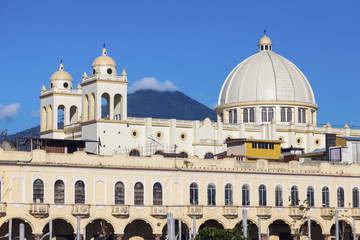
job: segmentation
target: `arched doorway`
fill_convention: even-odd
[[[248,229],[248,238],[251,239],[258,239],[258,227],[255,223],[250,220],[249,219],[247,223]],[[243,233],[243,224],[241,220],[235,227],[237,229],[242,233]]]
[[[74,233],[75,235],[74,229],[71,224],[67,221],[62,219],[53,219],[52,224],[52,231],[53,229],[52,235],[55,240],[73,240],[74,238]],[[47,234],[49,231],[49,223],[44,227],[43,231],[43,235]]]
[[[343,240],[351,240],[352,238],[352,229],[350,225],[345,221],[344,220],[340,220],[339,223],[339,238]],[[336,228],[335,224],[333,224],[330,231],[331,236],[335,236]]]
[[[115,239],[114,236],[114,229],[112,225],[108,222],[105,220],[101,219],[97,219],[89,223],[86,227],[86,239],[84,240],[111,240]]]
[[[25,225],[25,236],[26,240],[33,240],[34,238],[32,232],[33,231],[29,223],[28,223],[21,219],[12,219],[12,239],[19,239],[20,236],[19,235],[20,223],[24,223]],[[2,225],[0,228],[0,236],[4,236],[4,235],[8,234],[9,226],[9,221],[5,222],[7,223],[2,224]]]
[[[277,220],[275,221],[269,225],[269,235],[272,236],[278,236],[279,238],[279,240],[293,240],[293,238],[291,235],[291,230],[288,224],[286,223],[282,220]]]
[[[189,229],[187,225],[183,222],[181,222],[181,239],[184,240],[189,240]],[[159,239],[164,240],[165,240],[167,235],[167,225],[166,223],[162,231],[162,233],[163,233],[161,238]],[[179,221],[177,220],[175,220],[175,236],[178,236],[179,232]],[[178,238],[179,237],[175,238],[178,239]]]
[[[217,221],[215,220],[208,220],[206,221],[200,225],[199,230],[201,230],[206,227],[211,227],[219,229],[224,229],[223,225]]]
[[[312,220],[311,221],[311,239],[314,240],[321,240],[323,239],[321,226],[316,222]],[[305,237],[300,237],[300,239],[305,239],[303,238],[308,237],[308,225],[306,221],[301,227],[300,230],[300,235]]]
[[[151,226],[143,220],[135,220],[127,225],[125,228],[124,233],[124,239],[127,240],[144,240],[153,239],[152,230]]]

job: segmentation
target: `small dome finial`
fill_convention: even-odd
[[[107,55],[107,51],[105,47],[105,43],[103,44],[102,55],[105,56]]]
[[[64,70],[64,66],[62,62],[62,59],[60,60],[59,71],[63,71]]]
[[[266,36],[266,29],[264,29],[264,36]]]

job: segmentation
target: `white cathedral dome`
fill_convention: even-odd
[[[233,105],[237,103],[252,102],[264,102],[269,101],[274,102],[297,102],[316,107],[314,95],[311,87],[307,79],[301,71],[291,62],[285,58],[277,54],[272,51],[272,42],[266,35],[259,40],[259,52],[248,58],[235,67],[224,82],[219,97],[218,104],[218,108],[225,108],[229,104]]]

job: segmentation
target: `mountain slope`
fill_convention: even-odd
[[[152,90],[139,90],[131,94],[128,94],[128,116],[133,117],[146,117],[170,119],[171,118],[183,120],[202,120],[207,117],[214,121],[216,120],[216,115],[214,111],[206,106],[191,98],[179,91],[175,91],[171,92],[167,91],[164,92]],[[40,125],[8,136],[9,141],[15,141],[15,137],[39,137],[38,133],[40,130]]]

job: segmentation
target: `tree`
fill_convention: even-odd
[[[236,228],[232,229],[219,229],[212,227],[205,227],[204,229],[200,230],[196,236],[195,240],[245,240],[248,239],[241,235],[240,231]]]

